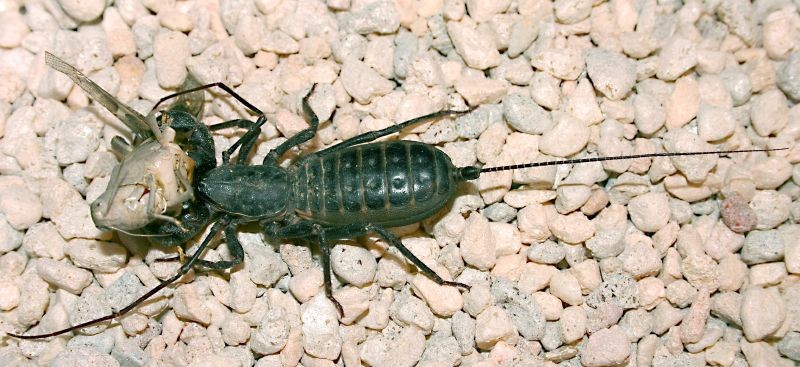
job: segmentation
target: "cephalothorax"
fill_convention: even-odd
[[[163,244],[183,244],[210,224],[210,231],[173,277],[167,279],[126,307],[110,315],[47,334],[17,337],[30,339],[48,337],[75,330],[120,316],[177,280],[197,265],[212,269],[226,269],[243,262],[244,252],[236,236],[238,225],[256,221],[267,236],[286,239],[316,239],[321,247],[325,294],[342,313],[341,305],[332,297],[330,256],[331,240],[356,237],[369,232],[379,235],[390,245],[396,248],[423,273],[440,285],[470,288],[464,284],[445,280],[419,259],[388,228],[418,222],[439,212],[455,195],[458,184],[479,177],[481,173],[545,166],[649,157],[764,151],[759,149],[719,152],[676,152],[539,162],[500,167],[482,168],[474,166],[455,167],[448,156],[431,145],[410,141],[373,142],[378,139],[419,123],[471,112],[445,110],[420,117],[380,130],[359,135],[328,148],[302,156],[285,169],[278,165],[278,159],[290,149],[310,140],[315,134],[320,122],[307,101],[313,90],[302,100],[302,110],[310,126],[285,141],[269,152],[260,165],[246,166],[246,161],[266,120],[266,116],[224,84],[214,83],[178,93],[174,96],[216,86],[225,90],[259,116],[253,125],[236,120],[224,123],[228,126],[249,126],[248,131],[223,154],[221,166],[210,166],[206,156],[194,154],[199,151],[213,151],[213,142],[210,138],[189,140],[183,147],[195,162],[195,172],[192,181],[194,200],[188,200],[174,220],[153,221],[139,229],[144,233],[158,235],[154,240]],[[200,260],[200,255],[216,235],[223,231],[232,259],[214,262]],[[171,127],[181,133],[180,124]],[[239,150],[235,161],[230,157]]]

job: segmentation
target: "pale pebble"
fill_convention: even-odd
[[[559,86],[559,80],[554,77],[550,74],[545,72],[534,72],[534,74],[530,81],[530,95],[534,102],[550,110],[556,110],[559,106],[561,102],[561,90]]]
[[[681,340],[684,344],[695,343],[699,342],[706,330],[706,324],[710,311],[710,291],[702,288],[693,301],[689,311],[681,323],[680,328],[680,336]]]
[[[562,305],[562,301],[549,293],[543,292],[537,292],[532,295],[533,298],[539,306],[544,316],[547,321],[555,321],[560,319],[564,309]]]
[[[667,194],[661,193],[657,193],[653,192],[638,196],[634,198],[629,202],[628,207],[629,213],[632,221],[637,228],[645,232],[656,232],[665,226],[670,218],[669,202]]]
[[[467,65],[475,69],[484,70],[499,65],[502,60],[499,53],[490,37],[479,29],[475,29],[467,24],[452,21],[447,23],[447,27],[448,33],[457,52],[464,60]]]
[[[59,3],[64,12],[72,18],[81,22],[89,22],[94,20],[101,16],[107,4],[102,0],[79,1],[71,0],[61,0]]]
[[[171,89],[180,87],[188,76],[187,61],[191,56],[189,45],[188,37],[182,33],[175,31],[158,34],[153,41],[153,48],[157,79],[159,84],[162,88]]]
[[[582,304],[584,301],[582,294],[580,285],[575,277],[569,271],[560,271],[552,276],[550,280],[550,293],[559,298],[566,303],[570,305],[575,306]]]
[[[507,341],[517,335],[515,328],[505,311],[501,308],[497,306],[491,306],[476,316],[476,329],[475,340],[477,347],[486,350],[490,349],[498,342],[502,340]]]
[[[211,311],[202,299],[196,287],[192,284],[185,284],[176,289],[172,299],[173,309],[176,316],[204,324],[211,323]]]
[[[303,341],[306,353],[318,358],[333,359],[341,353],[342,339],[339,333],[339,324],[337,321],[337,312],[332,302],[326,298],[324,294],[319,294],[301,306],[301,317],[302,321]]]
[[[595,88],[608,98],[612,100],[618,100],[626,96],[632,89],[636,81],[636,74],[635,65],[623,55],[612,51],[600,48],[588,50],[586,57],[586,64],[588,76],[590,77]]]
[[[487,270],[492,268],[496,262],[495,253],[496,253],[494,240],[488,220],[484,216],[479,213],[472,213],[467,220],[463,237],[460,245],[462,257],[466,263],[482,270]]]
[[[736,121],[732,110],[727,108],[702,104],[697,113],[698,135],[704,140],[709,142],[721,140],[733,134],[736,126]]]
[[[657,70],[657,78],[664,80],[674,80],[696,65],[697,61],[697,56],[695,46],[693,42],[687,39],[677,36],[673,36],[662,48],[659,57],[659,64]]]
[[[394,87],[394,83],[380,76],[376,71],[360,61],[349,59],[344,62],[341,69],[340,78],[342,84],[347,92],[360,103],[366,104],[376,97],[382,96],[390,92]]]
[[[581,354],[581,363],[587,367],[595,367],[620,364],[628,358],[630,351],[628,339],[622,329],[617,326],[612,326],[611,328],[599,330],[590,336]]]
[[[37,261],[37,268],[39,276],[44,280],[58,288],[64,289],[74,294],[78,294],[92,282],[92,274],[86,270],[80,269],[68,263],[50,259],[42,258]]]
[[[583,213],[575,212],[565,216],[558,214],[553,211],[547,211],[548,227],[553,234],[559,239],[570,244],[578,244],[590,239],[594,235],[595,231],[594,223],[587,218]]]
[[[337,245],[331,251],[331,266],[334,273],[347,282],[355,286],[361,287],[374,280],[377,267],[377,262],[373,256],[366,249],[359,247],[343,245]]]
[[[680,308],[689,307],[699,291],[689,283],[682,279],[677,279],[666,286],[666,299],[674,305]]]
[[[788,274],[787,273],[786,265],[782,262],[774,262],[772,263],[758,264],[751,267],[749,274],[749,285],[761,287],[765,287],[780,284]]]
[[[787,270],[791,273],[794,274],[800,273],[800,239],[800,226],[794,224],[792,225],[788,225],[782,226],[778,229],[779,233],[783,239],[785,247],[785,254],[784,259]]]
[[[68,241],[65,252],[76,266],[92,270],[96,270],[102,272],[114,272],[120,269],[127,261],[127,252],[125,248],[115,243],[110,242],[82,239],[75,239]]]
[[[635,115],[634,122],[637,128],[644,134],[652,134],[659,130],[664,124],[666,120],[666,111],[664,107],[654,96],[640,92],[634,98],[634,103]]]
[[[351,12],[347,12],[340,20],[341,27],[352,32],[361,34],[378,33],[394,33],[399,28],[401,20],[400,15],[395,4],[389,1],[376,1]]]
[[[777,288],[770,288],[750,287],[744,291],[741,307],[741,313],[742,327],[747,340],[752,341],[759,341],[777,331],[784,321],[786,314],[786,309],[781,299]]]
[[[260,322],[256,330],[251,332],[249,344],[253,351],[262,354],[271,354],[279,352],[286,346],[290,335],[290,326],[287,320],[286,311],[280,307],[273,307],[264,316]],[[245,332],[250,335],[250,329]]]
[[[473,285],[470,290],[470,291],[464,294],[464,304],[463,309],[472,316],[475,317],[486,309],[494,304],[494,299],[490,292],[488,287],[484,285]]]
[[[782,184],[790,179],[792,175],[792,166],[788,160],[784,157],[776,156],[772,156],[754,165],[751,169],[752,175],[757,189],[768,190],[778,189]]]
[[[790,215],[791,207],[791,198],[784,193],[772,190],[758,190],[749,204],[755,213],[757,220],[756,229],[763,230],[773,229],[788,219]]]
[[[292,276],[289,280],[289,290],[296,299],[302,303],[308,302],[321,291],[323,284],[323,274],[321,270],[317,268],[313,268],[301,272]]]
[[[665,124],[667,128],[672,129],[679,128],[690,122],[696,116],[700,103],[700,95],[698,83],[692,76],[679,78],[675,83],[675,87],[665,104],[666,110],[666,119]]]
[[[580,50],[575,48],[565,48],[563,49],[548,49],[536,54],[531,60],[531,64],[537,69],[542,70],[559,79],[566,80],[576,80],[580,75],[584,68],[584,61]]]
[[[771,89],[753,97],[752,106],[750,113],[751,124],[756,133],[765,137],[778,132],[786,126],[789,120],[788,108],[788,101],[785,95],[780,91],[776,89]]]
[[[455,81],[455,89],[467,102],[470,106],[478,106],[484,104],[494,103],[501,100],[507,93],[509,89],[509,83],[504,80],[500,80],[488,79],[483,77],[467,76],[463,76]]]
[[[583,77],[572,92],[567,95],[566,104],[563,108],[564,111],[587,125],[592,125],[601,122],[604,118],[603,114],[596,99],[595,92],[590,81]]]
[[[716,291],[719,287],[720,281],[720,274],[717,263],[714,259],[707,255],[702,254],[687,256],[681,263],[681,271],[685,279],[693,286],[697,288],[704,288],[712,292]]]

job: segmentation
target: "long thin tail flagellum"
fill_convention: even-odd
[[[689,156],[698,155],[716,155],[740,153],[763,152],[768,152],[786,150],[789,148],[775,148],[773,149],[753,149],[720,151],[690,152],[669,152],[619,156],[569,159],[545,161],[493,167],[479,168],[474,166],[462,167],[458,169],[458,175],[463,179],[469,180],[476,179],[483,173],[495,172],[531,168],[570,164],[574,164],[621,160],[644,158],[663,157]]]

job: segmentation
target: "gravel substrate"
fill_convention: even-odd
[[[427,366],[793,366],[800,362],[800,109],[800,17],[797,1],[759,1],[547,0],[117,0],[109,7],[106,0],[0,0],[0,366]],[[551,159],[683,151],[789,148],[768,153],[629,160],[492,173],[464,186],[446,209],[421,223],[394,230],[409,249],[444,278],[471,285],[470,291],[437,285],[376,236],[338,243],[332,250],[335,296],[345,309],[341,317],[322,291],[323,277],[316,246],[262,237],[254,226],[243,228],[239,236],[246,253],[245,264],[224,272],[194,272],[126,316],[59,337],[25,342],[5,336],[6,332],[42,333],[70,326],[116,311],[177,270],[177,263],[154,261],[178,252],[150,246],[147,239],[96,229],[88,205],[104,191],[118,159],[110,150],[111,138],[126,133],[123,124],[65,77],[44,65],[44,50],[61,57],[124,102],[146,115],[159,98],[181,87],[190,73],[202,83],[225,82],[269,117],[251,162],[260,163],[268,151],[307,126],[299,102],[316,83],[310,103],[322,122],[316,138],[283,158],[284,166],[300,155],[357,135],[442,109],[476,110],[459,118],[446,118],[405,130],[398,138],[436,144],[458,165],[496,166]],[[243,106],[217,90],[206,94],[205,124],[241,118],[256,120]],[[218,155],[241,137],[243,129],[227,129],[214,136]],[[213,261],[231,257],[217,240],[202,258]]]

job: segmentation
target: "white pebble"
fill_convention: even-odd
[[[476,316],[476,329],[475,340],[477,347],[486,350],[490,349],[501,340],[508,341],[517,335],[515,328],[505,311],[501,308],[497,306],[491,306]]]
[[[634,63],[627,59],[624,55],[606,49],[596,48],[588,51],[586,55],[586,65],[588,76],[590,77],[595,88],[608,98],[612,100],[618,100],[626,96],[632,89],[636,81],[636,68]]]
[[[720,274],[718,268],[717,263],[714,259],[707,255],[700,253],[700,254],[687,256],[681,263],[681,271],[685,279],[693,286],[697,288],[704,288],[712,292],[716,291],[719,287],[719,282]]]
[[[105,0],[60,0],[59,2],[62,9],[71,17],[81,22],[89,22],[96,19],[102,15],[106,5]]]
[[[751,267],[749,274],[749,284],[753,286],[764,287],[775,285],[778,285],[788,275],[785,264],[782,262],[773,262],[775,263],[758,264]]]
[[[302,303],[307,302],[315,296],[320,293],[323,285],[323,274],[321,270],[317,268],[313,268],[301,272],[292,276],[289,280],[288,289],[296,299]]]
[[[451,316],[456,312],[461,309],[464,303],[463,297],[457,288],[449,286],[441,286],[437,284],[432,280],[423,274],[418,273],[411,279],[411,284],[415,292],[421,296],[426,302],[435,315],[446,317]]]
[[[44,280],[58,288],[64,289],[74,294],[78,294],[92,282],[92,274],[88,271],[76,267],[68,263],[50,259],[42,258],[37,261],[37,271],[40,277]]]
[[[125,248],[115,243],[110,242],[82,239],[73,239],[68,242],[65,252],[76,266],[92,270],[109,273],[119,270],[127,261],[127,252]]]
[[[709,142],[714,141],[721,140],[733,134],[736,126],[736,121],[732,110],[728,108],[708,105],[700,105],[697,115],[698,131],[699,136],[704,140]]]
[[[377,1],[368,4],[355,11],[345,13],[341,20],[342,28],[351,32],[362,34],[377,33],[393,33],[397,31],[400,25],[400,15],[394,3],[389,1]]]
[[[68,347],[58,354],[58,358],[53,359],[51,366],[56,367],[69,367],[83,365],[88,365],[100,367],[117,367],[120,365],[118,361],[108,354],[104,354],[93,347],[87,346],[77,346],[73,347]],[[101,4],[106,4],[103,0]]]
[[[624,362],[628,357],[630,353],[630,344],[627,337],[620,327],[615,325],[610,328],[597,331],[590,336],[581,354],[581,363],[587,367],[595,367],[616,365]]]
[[[565,157],[570,156],[582,150],[588,142],[591,131],[585,123],[570,115],[563,113],[555,114],[556,124],[552,129],[544,133],[540,140],[539,148],[542,153],[558,157]]]
[[[504,80],[489,79],[484,77],[464,76],[455,81],[455,88],[458,93],[463,96],[469,105],[474,106],[478,106],[484,104],[494,103],[501,100],[507,93],[509,88],[509,83]]]
[[[750,287],[744,291],[741,308],[741,314],[742,326],[746,338],[750,341],[757,341],[761,340],[775,332],[783,323],[786,314],[786,310],[777,288],[769,288],[765,289],[758,287]]]
[[[751,123],[755,132],[764,137],[777,133],[785,127],[789,120],[789,110],[787,98],[782,92],[776,89],[771,89],[753,97],[752,107],[750,113]]]
[[[273,307],[264,315],[257,328],[250,336],[250,347],[257,353],[267,355],[276,353],[280,351],[286,346],[290,333],[290,326],[287,319],[286,311],[281,307]],[[247,333],[251,331],[248,328]]]
[[[697,155],[691,156],[672,157],[671,160],[675,167],[682,172],[688,181],[694,183],[699,183],[704,181],[717,162],[717,158],[712,155]],[[690,132],[686,129],[675,129],[668,132],[664,135],[664,148],[669,152],[706,151],[712,151],[713,147],[704,141],[697,135]]]
[[[580,75],[584,68],[584,61],[580,50],[573,48],[566,48],[564,49],[548,49],[537,54],[531,59],[531,64],[537,69],[542,70],[559,79],[568,80],[576,80]]]
[[[788,219],[791,211],[791,198],[784,193],[773,190],[763,190],[757,191],[750,203],[750,207],[754,210],[757,220],[756,229],[762,230],[771,229],[776,227]]]
[[[188,76],[187,61],[191,56],[189,40],[185,34],[175,31],[158,34],[153,41],[153,45],[156,73],[159,86],[166,89],[174,89],[180,87]]]
[[[358,287],[364,286],[374,280],[377,268],[377,262],[369,251],[361,247],[346,245],[336,245],[331,251],[331,266],[334,273],[348,283]]]
[[[26,19],[18,10],[11,10],[15,7],[11,4],[10,9],[5,9],[0,14],[0,47],[7,48],[15,48],[19,46],[30,32]]]
[[[584,0],[557,0],[554,5],[555,14],[560,23],[567,24],[574,24],[588,17],[592,10],[592,1]]]
[[[130,28],[125,22],[116,7],[108,7],[105,11],[103,16],[102,25],[107,37],[109,49],[114,57],[129,55],[134,55],[136,52],[136,45],[133,34]]]
[[[670,81],[676,79],[697,64],[697,56],[694,44],[690,40],[677,36],[672,36],[662,48],[659,57],[659,62],[657,70],[657,78]]]
[[[660,193],[652,192],[633,198],[629,203],[628,208],[631,220],[637,228],[645,232],[656,232],[665,226],[668,222],[670,218],[669,202],[668,197],[665,193]]]
[[[484,216],[479,213],[473,212],[467,220],[463,236],[460,243],[461,255],[466,263],[481,270],[488,270],[492,268],[496,262],[495,253],[496,253],[494,240],[488,220]]]
[[[595,232],[594,224],[582,212],[574,212],[567,215],[560,215],[553,210],[547,212],[548,227],[554,236],[563,241],[570,244],[579,244],[591,238]]]
[[[550,293],[570,305],[575,306],[582,304],[584,301],[580,285],[575,277],[568,271],[561,271],[552,275],[550,281]]]
[[[204,324],[210,324],[212,315],[211,311],[200,297],[194,284],[185,284],[176,289],[172,299],[172,305],[176,316],[189,320],[198,322]]]
[[[303,343],[306,353],[319,358],[323,358],[332,360],[338,357],[341,351],[342,341],[339,331],[339,324],[337,320],[337,311],[334,305],[324,295],[320,294],[301,306],[301,312],[303,339]]]
[[[381,76],[376,71],[360,61],[352,59],[348,59],[343,63],[340,75],[340,81],[347,92],[360,103],[365,104],[369,103],[373,98],[385,95],[394,90],[394,83]]]
[[[793,225],[789,225],[783,226],[778,230],[784,242],[785,248],[785,255],[784,259],[786,268],[790,273],[795,274],[800,273],[800,226],[795,224]]]
[[[469,25],[457,22],[448,22],[447,27],[448,33],[457,52],[468,66],[476,69],[483,70],[493,67],[498,66],[502,60],[491,38],[484,32],[475,29]]]

